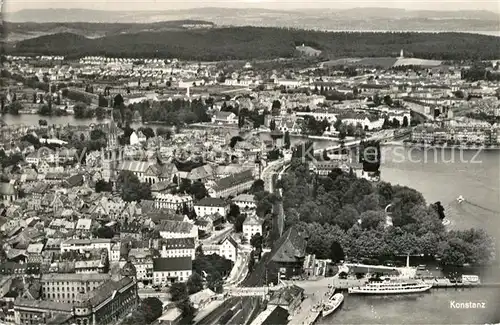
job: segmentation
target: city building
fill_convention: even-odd
[[[231,175],[231,176],[216,180],[214,184],[207,189],[210,196],[214,198],[224,197],[225,198],[232,195],[234,196],[239,194],[250,189],[255,179],[253,175],[252,170],[247,170],[242,172]]]
[[[67,302],[69,303],[74,302],[77,295],[82,292],[88,292],[94,290],[110,279],[110,274],[92,273],[83,274],[69,273],[46,273],[41,276],[40,282],[42,285],[42,296],[44,299],[61,302]]]
[[[263,220],[258,217],[254,214],[250,214],[252,215],[247,215],[247,217],[243,223],[243,235],[247,242],[249,243],[251,238],[256,234],[258,233],[262,235],[263,235]]]
[[[193,224],[189,222],[180,221],[162,220],[158,227],[159,233],[161,237],[165,239],[176,238],[193,238],[196,242],[198,239],[198,227]]]
[[[186,282],[192,273],[192,258],[189,256],[184,257],[158,258],[153,259],[153,285],[167,285],[172,284],[178,282]]]
[[[160,253],[161,257],[165,258],[178,257],[190,257],[193,261],[195,258],[195,242],[194,238],[170,238],[162,240],[161,248]]]
[[[219,255],[225,258],[234,262],[236,262],[238,251],[238,245],[236,241],[230,236],[225,237],[220,244],[220,248]]]
[[[225,200],[218,198],[211,198],[207,197],[197,202],[194,206],[195,212],[198,217],[202,217],[206,215],[211,215],[217,213],[225,217],[229,211],[229,204]]]
[[[256,208],[256,204],[255,200],[254,195],[248,194],[240,194],[232,199],[232,202],[237,205],[240,209],[241,210],[251,209],[255,209]]]

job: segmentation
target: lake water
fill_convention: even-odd
[[[427,160],[424,151],[400,147],[382,147],[381,179],[385,181],[415,188],[423,194],[428,203],[439,201],[445,206],[447,217],[451,219],[451,228],[463,229],[473,227],[483,228],[496,238],[500,240],[500,208],[499,204],[500,192],[500,151],[472,151],[454,152],[455,158],[453,163],[451,150],[427,153]],[[322,325],[331,324],[475,324],[500,323],[500,289],[475,288],[459,290],[451,289],[433,289],[430,293],[406,296],[347,296],[342,308],[329,317],[318,322]],[[451,303],[455,302],[485,302],[485,309],[453,309]],[[461,194],[467,201],[461,204],[456,203],[456,199]],[[491,268],[491,276],[500,274],[500,268]]]
[[[477,324],[496,323],[500,322],[500,314],[498,308],[500,293],[498,289],[485,289],[432,289],[427,293],[411,295],[373,296],[346,295],[345,300],[340,309],[326,318],[318,321],[319,325],[336,324],[354,324],[358,325],[371,324],[448,324]],[[455,303],[469,302],[484,303],[485,308],[467,309],[457,309]]]

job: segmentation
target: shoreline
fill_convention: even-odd
[[[425,144],[427,145],[408,143],[393,141],[389,142],[385,142],[380,144],[382,146],[387,146],[402,147],[408,148],[431,149],[449,149],[472,150],[500,150],[500,145],[492,146],[471,146],[455,145],[451,146],[445,145],[431,145]]]

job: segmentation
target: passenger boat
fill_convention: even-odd
[[[336,294],[335,294],[324,304],[322,312],[322,317],[326,317],[331,314],[343,303],[344,299],[344,295],[342,293],[338,293]]]
[[[361,287],[357,287],[349,288],[348,291],[351,294],[379,294],[383,295],[388,294],[400,294],[419,293],[427,291],[431,289],[432,285],[426,283],[422,281],[413,280],[407,281],[387,281],[383,281],[371,282]]]

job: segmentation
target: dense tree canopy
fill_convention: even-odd
[[[75,34],[65,33],[38,37],[19,42],[10,51],[14,54],[34,54],[63,55],[70,57],[92,55],[103,55],[117,57],[175,57],[180,59],[216,61],[226,59],[274,59],[279,57],[288,58],[296,55],[295,45],[304,43],[314,44],[316,48],[322,51],[324,56],[341,57],[393,57],[403,48],[417,58],[449,60],[474,59],[496,59],[500,50],[500,39],[490,36],[460,33],[416,33],[406,32],[396,33],[327,32],[292,29],[256,27],[231,27],[206,30],[166,31],[158,32],[143,32],[124,35],[115,35],[102,38],[90,39]],[[170,44],[177,44],[173,48]]]
[[[151,189],[149,184],[145,183],[141,183],[137,177],[132,172],[128,171],[121,171],[118,177],[116,184],[121,196],[123,200],[128,202],[135,201],[139,201],[143,199],[151,199]]]
[[[443,225],[436,205],[427,205],[422,195],[414,189],[381,182],[375,185],[363,179],[357,179],[355,175],[344,173],[340,170],[334,170],[327,176],[314,177],[307,167],[307,163],[294,160],[291,165],[290,172],[284,175],[278,184],[283,190],[283,201],[286,217],[286,227],[294,226],[308,237],[307,251],[321,258],[331,258],[336,260],[342,250],[348,260],[361,261],[368,259],[384,260],[408,254],[423,254],[441,259],[442,264],[448,265],[477,264],[486,264],[493,258],[495,249],[492,238],[482,230],[473,229],[465,231],[446,231]],[[385,207],[390,204],[388,211],[392,216],[393,226],[386,226],[386,216]]]

